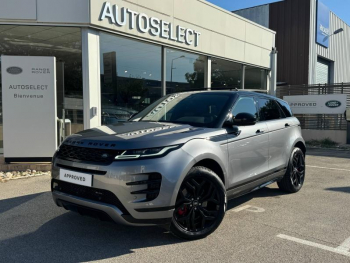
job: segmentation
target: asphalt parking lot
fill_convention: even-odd
[[[126,227],[81,216],[56,207],[51,198],[49,177],[42,177],[12,181],[0,184],[0,262],[80,262],[84,261],[143,262],[330,262],[350,262],[350,208],[350,151],[318,150],[308,150],[306,180],[303,188],[298,194],[285,194],[278,189],[276,184],[229,202],[229,208],[222,224],[215,233],[203,240],[187,242],[174,237],[163,228],[153,227]]]

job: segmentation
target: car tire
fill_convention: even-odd
[[[225,214],[227,202],[225,186],[219,177],[211,169],[199,166],[191,169],[182,183],[178,193],[171,225],[170,226],[170,230],[175,236],[189,240],[194,240],[203,238],[209,235],[215,231],[221,223]]]
[[[277,182],[279,189],[285,191],[285,192],[294,193],[298,192],[302,187],[304,183],[305,177],[305,157],[303,151],[299,148],[295,147],[293,150],[289,159],[288,167],[286,172],[284,176],[281,180],[282,181]]]

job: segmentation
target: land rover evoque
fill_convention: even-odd
[[[304,183],[305,173],[305,144],[301,134],[300,122],[293,116],[288,104],[284,101],[271,96],[257,93],[240,91],[197,91],[172,94],[160,99],[126,122],[89,129],[68,137],[62,144],[54,155],[52,177],[52,192],[54,201],[57,205],[73,211],[128,225],[169,225],[172,232],[177,236],[187,239],[199,239],[211,234],[223,220],[228,200],[276,182],[281,190],[289,192],[298,192]]]

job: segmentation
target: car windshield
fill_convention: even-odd
[[[162,122],[167,122],[185,124],[189,124],[193,126],[204,127],[213,127],[218,120],[218,117],[221,116],[226,105],[229,101],[229,95],[224,93],[220,94],[216,93],[179,93],[170,95],[155,103],[133,118],[133,121]]]

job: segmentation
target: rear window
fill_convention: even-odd
[[[292,117],[293,115],[293,114],[290,107],[288,103],[284,101],[277,100],[277,102],[281,108],[286,117]]]
[[[275,100],[271,99],[264,98],[260,98],[258,99],[259,107],[259,112],[260,120],[265,120],[265,121],[281,119],[284,118],[283,113],[279,106],[278,105]]]

